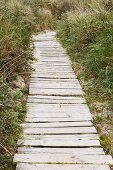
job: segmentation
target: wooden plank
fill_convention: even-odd
[[[67,55],[68,54],[64,51],[61,52],[56,50],[54,51],[49,52],[51,51],[41,51],[40,49],[40,55],[46,54],[50,55],[49,54],[53,55],[51,54],[55,55],[53,54],[58,55],[56,54],[60,55],[62,52],[63,55]]]
[[[44,47],[43,46],[46,46],[46,47],[53,47],[54,46],[56,47],[58,46],[58,47],[61,47],[61,45],[58,43],[53,41],[49,41],[49,42],[38,42],[38,41],[36,41],[34,42],[35,47],[39,49],[40,46]],[[41,45],[39,46],[39,45]]]
[[[31,117],[33,116],[29,117],[28,116],[25,120],[27,121],[25,122],[39,122],[37,123],[42,122],[67,122],[82,121],[86,121],[90,120],[88,121],[92,120],[92,117],[90,116],[86,116],[82,115],[82,116],[77,115],[77,117],[72,117],[74,118],[70,117],[66,118],[67,117],[63,117],[59,118],[61,117],[54,118],[50,117],[52,118],[43,117],[45,118],[41,117],[43,118],[35,117]]]
[[[46,96],[40,95],[34,95],[32,96],[28,96],[28,99],[44,99],[51,100],[49,99],[54,100],[66,100],[67,101],[68,100],[70,101],[73,100],[71,101],[76,100],[86,100],[82,97],[76,96],[48,96],[44,95]]]
[[[32,95],[37,95],[35,94],[40,95],[61,95],[61,96],[63,95],[67,96],[65,95],[72,96],[83,96],[84,94],[84,92],[80,89],[44,89],[30,88],[29,90],[29,94]]]
[[[58,122],[54,123],[56,122],[52,123],[25,123],[21,125],[24,127],[83,127],[81,126],[85,127],[83,126],[89,126],[89,127],[93,125],[92,122],[89,121],[85,122],[87,121],[83,122]]]
[[[39,66],[35,66],[34,69],[34,71],[43,73],[44,72],[53,72],[54,74],[55,70],[56,69],[59,67],[54,66],[56,67],[54,68],[55,67],[44,66],[46,67],[41,66],[37,67]],[[68,73],[69,72],[70,73],[74,71],[72,69],[63,67],[64,68],[59,68],[59,71],[58,72],[60,73],[65,72],[63,73]],[[42,70],[43,70],[43,71],[42,72]]]
[[[44,84],[46,80],[46,83],[55,83],[53,82],[60,83],[71,83],[69,84],[73,83],[71,84],[76,84],[80,82],[76,79],[50,79],[36,78],[31,78],[31,83],[34,82],[34,83],[39,82],[43,82]]]
[[[20,126],[24,127],[80,127],[89,126],[89,127],[93,125],[91,121],[86,121],[84,122],[58,122],[54,123],[56,122],[52,123],[25,123]]]
[[[70,60],[71,61],[69,57],[67,55],[65,51],[60,49],[61,48],[57,48],[57,49],[53,47],[54,48],[49,48],[49,50],[46,49],[48,48],[39,48],[40,56],[38,57],[42,57],[43,55],[43,54],[47,54],[48,58],[50,53],[51,56],[52,56],[53,53],[53,56],[53,57],[50,57],[53,58],[54,57],[54,55],[57,59],[61,56],[66,57],[64,58],[67,59],[69,61]],[[57,58],[57,53],[58,55],[63,53],[65,55],[61,55],[58,57]],[[54,54],[53,51],[54,49],[55,53]],[[42,52],[42,50],[43,50],[43,51]],[[44,55],[44,56],[45,56],[46,55]]]
[[[28,98],[28,103],[32,103],[43,104],[43,103],[48,104],[85,104],[86,102],[86,101],[81,99],[77,100],[76,99],[74,100],[59,100],[45,99],[32,98]]]
[[[60,89],[67,90],[65,89],[69,90],[67,89],[75,90],[73,89],[78,90],[76,89],[81,90],[82,90],[81,86],[79,85],[75,85],[74,87],[70,85],[69,87],[69,85],[65,86],[67,85],[64,86],[59,84],[54,86],[53,85],[45,84],[41,85],[43,84],[39,84],[33,83],[34,84],[30,84],[29,89],[35,89],[33,88],[44,89]]]
[[[36,98],[32,99],[34,98],[29,98],[28,101],[28,103],[33,103],[42,104],[46,103],[44,104],[85,104],[86,102],[87,101],[80,99],[82,100],[75,100],[77,99],[73,100],[59,100],[45,99],[34,99]]]
[[[80,97],[71,97],[73,98],[69,97],[67,97],[63,96],[65,97],[61,96],[42,96],[39,95],[35,96],[29,96],[27,102],[30,103],[38,103],[53,104],[85,104],[86,102],[84,98]]]
[[[59,134],[57,135],[62,134],[96,134],[97,132],[95,128],[96,127],[89,127],[91,128],[87,127],[79,127],[73,128],[75,127],[70,127],[66,128],[67,127],[63,128],[24,128],[23,132],[25,133],[23,134],[37,134],[35,135],[40,134],[48,134],[46,135],[52,134],[50,135],[55,134]]]
[[[88,112],[89,112],[89,108],[88,108],[87,104],[60,104],[62,105],[56,104],[50,104],[52,105],[46,104],[38,104],[38,105],[34,103],[30,104],[31,103],[27,104],[29,107],[36,107],[42,109],[40,108],[44,109],[42,108],[49,109],[61,109],[59,110],[63,109],[67,109],[65,110],[69,109],[69,112],[71,110],[75,110],[75,108],[78,113],[78,110],[80,110],[85,113]]]
[[[61,50],[61,49],[65,51],[67,50],[63,48],[61,48],[61,45],[55,47],[53,46],[44,46],[40,45],[38,48],[38,49],[49,50]]]
[[[50,112],[46,113],[47,112],[43,113],[45,112],[41,113],[43,112],[37,112],[37,110],[33,111],[35,110],[31,109],[26,113],[28,114],[26,114],[29,119],[29,117],[33,117],[46,118],[52,118],[50,117],[55,118],[66,118],[67,117],[68,118],[70,116],[65,113],[60,114],[54,113],[48,113]],[[71,115],[71,114],[70,113],[70,115]],[[80,114],[79,115],[80,117]],[[85,114],[85,116],[86,116],[86,115]]]
[[[56,57],[62,57],[63,56],[69,58],[67,54],[58,53],[60,54],[56,53],[58,54],[53,54],[49,53],[51,54],[41,54],[41,56],[45,56]],[[54,46],[55,46],[55,45],[54,44]],[[59,47],[59,46],[58,45],[58,47]]]
[[[52,58],[46,57],[44,60],[43,56],[39,57],[40,56],[35,56],[35,58],[39,61],[35,63],[35,66],[38,66],[39,64],[40,67],[44,65],[49,66],[51,66],[52,69],[54,66],[60,66],[58,67],[62,66],[66,67],[65,66],[69,68],[71,69],[69,70],[73,69],[70,67],[72,63],[67,59],[66,59],[63,57],[58,57],[58,59],[54,58],[56,57],[50,57]]]
[[[67,50],[63,48],[62,48],[60,44],[58,44],[60,45],[55,47],[53,46],[50,47],[46,46],[42,46],[42,45],[38,47],[39,49],[48,50],[61,50],[61,49],[65,51]]]
[[[64,74],[60,75],[56,74],[51,74],[47,73],[49,74],[46,74],[42,73],[44,74],[38,73],[40,74],[33,74],[32,73],[31,78],[36,78],[34,77],[39,78],[54,78],[67,79],[72,79],[76,78],[76,76],[71,74],[70,75],[66,74],[68,75]]]
[[[48,71],[51,71],[52,70],[52,71],[55,71],[55,68],[58,68],[58,71],[64,71],[64,72],[75,72],[73,70],[72,67],[69,66],[62,66],[61,68],[60,66],[54,66],[54,67],[51,66],[46,66],[44,67],[44,66],[39,66],[38,68],[37,64],[34,65],[34,64],[32,64],[35,70],[40,70],[41,71],[45,70],[45,71],[48,70]],[[42,68],[44,69],[42,70]],[[56,67],[54,68],[54,67]]]
[[[46,89],[79,89],[77,90],[81,89],[82,90],[80,85],[74,85],[76,86],[68,85],[64,85],[64,86],[61,84],[57,84],[54,86],[51,84],[52,85],[48,84],[43,84],[39,83],[41,84],[37,83],[39,84],[35,83],[30,84],[30,87],[28,88],[33,88]]]
[[[30,87],[28,88],[43,88],[50,89],[48,88],[54,89],[58,89],[56,88],[61,89],[81,89],[82,90],[80,85],[78,84],[71,84],[57,83],[45,83],[47,84],[41,83],[30,83]]]
[[[73,135],[75,134],[67,135],[26,135],[22,134],[24,135],[20,138],[23,140],[24,139],[33,140],[31,139],[36,140],[49,140],[47,139],[52,140],[70,140],[68,139],[75,140],[87,140],[85,139],[92,140],[99,140],[99,136],[96,134],[77,134]]]
[[[54,55],[53,56],[51,55],[52,56],[46,55],[42,56],[44,55],[40,55],[40,52],[38,56],[37,54],[38,54],[37,50],[34,54],[35,57],[36,55],[39,60],[42,60],[47,61],[45,60],[49,61],[47,60],[51,61],[53,60],[57,61],[61,61],[59,60],[64,61],[71,62],[70,58],[65,55],[58,56],[58,57]]]
[[[60,113],[56,111],[52,112],[51,112],[44,110],[40,111],[42,110],[38,111],[36,110],[38,109],[35,110],[31,108],[32,109],[29,109],[27,113],[27,117],[34,117],[45,118],[43,117],[48,118],[52,118],[50,117],[55,118],[71,118],[69,117],[73,118],[78,116],[81,117],[79,116],[83,117],[81,116],[86,116],[86,118],[90,117],[90,114],[86,113],[82,113],[81,115],[81,113],[69,112],[70,113],[66,112],[60,112]]]
[[[32,113],[57,113],[58,115],[64,113],[68,115],[68,117],[76,117],[77,115],[81,115],[81,116],[85,114],[86,115],[91,115],[90,111],[89,110],[89,109],[86,104],[60,104],[62,105],[56,104],[39,104],[33,103],[29,103],[27,104],[28,110],[28,114],[29,112]]]
[[[68,63],[68,61],[71,62],[70,58],[68,57],[66,56],[68,55],[61,55],[61,58],[60,56],[58,57],[54,55],[52,57],[48,55],[46,56],[42,56],[42,54],[40,54],[38,58],[41,59],[45,59],[49,58],[50,60],[57,59],[58,60],[59,59],[63,60],[61,59],[65,59]],[[62,51],[57,49],[57,50],[55,50],[57,54],[57,51],[59,52],[63,52]],[[50,54],[53,54],[51,48],[48,50],[50,50]],[[41,47],[39,51],[40,53],[41,49]],[[53,49],[54,49],[54,48],[53,47]],[[45,49],[44,50],[45,52]],[[48,54],[48,53],[47,52],[47,54]]]
[[[28,112],[27,115],[28,118],[39,118],[40,121],[42,117],[43,118],[44,118],[48,120],[50,118],[54,118],[55,119],[56,117],[56,121],[58,119],[62,119],[62,120],[67,118],[67,122],[69,118],[73,118],[71,119],[75,118],[77,120],[82,120],[80,121],[89,120],[91,119],[91,115],[89,114],[82,114],[68,113],[63,113],[59,114],[61,113],[57,114],[59,113],[53,113],[55,112],[51,113],[47,113],[45,112],[41,113],[43,112],[32,111],[32,110]],[[83,120],[82,118],[83,116]],[[77,117],[79,118],[76,118]]]
[[[60,47],[58,48],[54,48],[56,47],[52,48],[51,47],[49,48],[45,47],[47,48],[43,47],[39,47],[40,51],[43,52],[43,51],[46,52],[51,52],[49,53],[54,52],[56,52],[57,51],[61,53],[64,52],[66,53],[66,49]]]
[[[39,38],[36,40],[35,38],[35,41],[40,42],[53,42],[54,39],[52,38],[47,38],[49,39],[45,38]]]
[[[63,70],[68,72],[69,71],[73,71],[72,67],[70,66],[62,66],[62,67],[58,65],[50,66],[52,65],[42,65],[34,64],[33,62],[32,67],[34,69],[38,69],[42,70],[40,69],[50,70],[54,70],[54,69],[58,70],[62,70],[63,72]]]
[[[43,147],[45,148],[37,147],[31,147],[26,146],[22,147],[19,147],[18,150],[19,153],[35,153],[33,154],[40,153],[47,153],[45,154],[49,153],[53,154],[57,153],[61,154],[59,153],[64,154],[75,154],[75,153],[79,155],[105,155],[105,154],[102,148],[98,147],[94,147],[82,148],[59,148],[61,147],[57,148],[59,147],[55,148],[51,148]]]
[[[43,70],[38,68],[37,69],[36,68],[34,72],[38,74],[39,73],[43,74],[44,72],[44,74],[47,73],[53,74],[56,73],[56,71],[53,69],[43,69]],[[61,69],[57,71],[57,75],[59,73],[65,74],[70,73],[74,74],[73,73],[73,70],[64,70],[62,69],[61,71]]]
[[[36,42],[38,41],[34,42],[34,43],[43,47],[43,45],[50,47],[50,44],[52,46],[56,45],[60,47],[61,47],[61,44],[56,41],[55,42],[55,38],[54,40],[51,44],[51,42],[46,43],[48,42]]]
[[[62,139],[56,140],[58,139],[50,139],[52,138],[48,139],[40,140],[42,139],[37,140],[39,139],[35,140],[31,139],[32,140],[28,139],[18,140],[18,145],[28,146],[41,147],[79,147],[77,148],[82,147],[100,147],[100,143],[99,140],[91,140],[87,139],[73,140],[71,138],[67,140],[68,139],[60,140]]]
[[[64,66],[60,67],[61,66],[55,66],[54,64],[54,67],[48,66],[50,65],[42,66],[38,66],[36,65],[31,67],[35,69],[33,70],[43,70],[47,71],[45,70],[50,71],[48,70],[53,71],[56,69],[57,70],[58,69],[60,71],[65,71],[66,72],[71,71],[69,72],[73,71],[72,68]]]
[[[52,67],[57,66],[61,67],[62,66],[66,67],[71,68],[71,64],[66,62],[38,62],[33,65],[38,67],[39,66],[48,66]]]
[[[42,170],[40,169],[47,170],[76,170],[74,169],[79,170],[110,170],[109,166],[107,165],[84,165],[86,164],[82,165],[84,164],[80,165],[76,165],[70,164],[71,165],[67,164],[31,164],[23,163],[19,163],[17,166],[16,170]]]
[[[94,155],[91,157],[90,155],[86,155],[70,154],[57,154],[42,153],[38,154],[16,154],[14,158],[14,162],[32,163],[44,163],[42,164],[47,163],[65,163],[69,164],[67,163],[80,164],[100,164],[104,165],[113,164],[113,160],[112,160],[111,156],[104,155],[100,155],[98,158],[98,155]]]
[[[46,71],[43,70],[44,71],[39,71],[39,69],[36,71],[36,70],[32,73],[31,77],[36,76],[36,75],[39,76],[46,76],[47,75],[51,77],[52,76],[58,76],[59,75],[60,77],[59,73],[62,73],[62,77],[63,75],[65,79],[66,75],[67,76],[71,78],[76,78],[75,74],[72,72],[66,72],[60,71],[62,72],[58,71],[58,72],[53,71],[51,72],[46,70]],[[61,78],[59,77],[58,77],[59,79]],[[40,69],[41,70],[43,69]]]
[[[48,58],[44,59],[43,57],[38,57],[38,62],[56,62],[54,63],[59,62],[57,63],[61,62],[66,63],[70,63],[71,65],[71,61],[67,59],[63,58],[60,57],[60,58],[61,59],[57,58],[52,59],[54,58]]]

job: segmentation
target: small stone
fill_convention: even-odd
[[[3,106],[2,102],[1,104],[0,102],[0,112],[2,112]]]
[[[21,88],[25,88],[26,86],[24,79],[20,76],[17,76],[16,80],[13,82],[15,86]]]

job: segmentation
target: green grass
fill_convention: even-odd
[[[108,144],[107,154],[108,153],[112,154],[113,148],[113,144],[109,145],[109,142],[104,138],[110,139],[109,141],[113,139],[112,128],[113,130],[113,125],[110,121],[112,122],[113,114],[113,44],[113,15],[112,11],[113,7],[113,1],[108,0],[108,1],[103,0],[93,1],[88,0],[83,2],[79,1],[75,10],[68,12],[62,16],[61,20],[58,22],[57,31],[57,36],[61,43],[66,48],[69,55],[72,60],[74,69],[80,80],[82,86],[86,94],[86,99],[91,111],[94,115],[94,121],[100,136],[106,135],[106,138],[101,137],[101,142],[101,143],[105,150],[105,152]],[[110,120],[104,121],[102,117],[109,117]],[[103,126],[101,123],[103,121]],[[101,124],[98,126],[99,123]],[[106,129],[105,131],[104,126]]]
[[[29,6],[23,5],[21,1],[20,2],[11,0],[10,0],[6,2],[2,1],[0,8],[1,13],[0,24],[0,45],[1,43],[0,50],[0,104],[2,104],[2,107],[0,107],[0,118],[1,116],[0,123],[0,167],[2,167],[2,170],[8,170],[8,169],[12,170],[13,168],[13,161],[12,163],[13,156],[16,150],[17,145],[16,143],[18,139],[22,132],[22,130],[20,126],[20,123],[24,120],[26,109],[26,97],[27,95],[24,89],[20,89],[14,85],[14,82],[17,76],[20,75],[24,78],[28,79],[28,73],[25,72],[30,72],[30,63],[29,61],[33,60],[32,53],[32,49],[30,48],[31,36],[32,36],[33,22],[34,18]]]

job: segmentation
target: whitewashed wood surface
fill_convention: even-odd
[[[72,68],[72,64],[70,59],[65,50],[55,38],[55,32],[48,32],[33,36],[34,45],[35,47],[34,52],[34,56],[36,59],[32,65],[33,69],[30,82],[29,89],[29,94],[27,104],[27,111],[25,121],[21,126],[23,129],[23,133],[17,143],[18,144],[18,148],[17,152],[14,157],[14,161],[17,165],[16,170],[82,170],[110,170],[109,165],[113,165],[113,161],[111,156],[106,155],[101,147],[98,134],[92,122],[92,116],[84,98],[84,93],[82,89],[79,81]]]

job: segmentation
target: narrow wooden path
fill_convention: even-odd
[[[83,96],[84,92],[82,90],[78,80],[72,69],[71,62],[65,51],[57,41],[56,41],[54,32],[48,32],[48,33],[37,35],[39,36],[34,36],[34,44],[35,46],[34,55],[37,60],[33,65],[33,67],[35,70],[32,75],[29,90],[28,104],[27,102],[28,109],[26,117],[26,122],[22,124],[23,130],[23,134],[22,138],[18,142],[18,152],[14,158],[14,162],[17,163],[17,170],[82,170],[110,170],[109,165],[113,163],[111,156],[106,155],[100,145],[99,137],[95,128],[92,123],[92,119],[91,114],[85,100]]]

